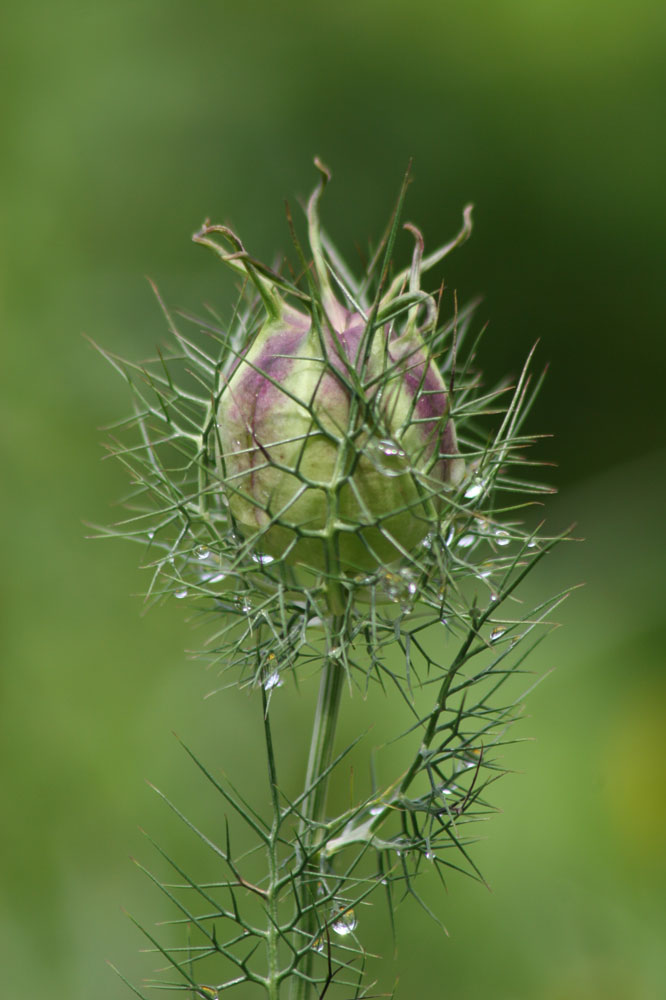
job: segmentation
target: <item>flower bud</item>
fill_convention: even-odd
[[[277,282],[247,256],[235,236],[221,227],[207,227],[194,238],[220,251],[209,235],[220,231],[236,248],[236,253],[219,255],[253,279],[266,305],[268,317],[235,360],[222,386],[217,413],[220,471],[236,526],[260,553],[336,577],[370,571],[406,556],[438,524],[446,491],[454,488],[463,475],[446,387],[416,320],[424,305],[430,318],[433,301],[417,289],[423,247],[419,233],[407,292],[395,281],[383,299],[367,312],[345,308],[333,294],[319,234],[317,207],[326,176],[308,205],[309,233],[315,268],[312,291],[304,303],[309,311],[291,306],[279,294]]]

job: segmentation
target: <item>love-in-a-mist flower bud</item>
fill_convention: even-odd
[[[242,345],[223,379],[217,412],[220,475],[237,528],[258,552],[338,578],[371,571],[405,557],[438,523],[447,494],[462,478],[464,467],[458,451],[446,387],[426,339],[435,324],[435,302],[418,289],[421,265],[434,263],[435,257],[423,262],[421,234],[412,229],[417,242],[411,269],[395,279],[384,296],[370,306],[341,302],[333,293],[318,224],[318,201],[328,176],[321,164],[322,182],[308,204],[309,237],[315,265],[308,296],[300,292],[298,308],[283,299],[285,283],[250,258],[228,228],[207,225],[195,237],[253,280],[266,307],[267,318],[246,344]],[[234,250],[227,254],[211,237],[220,233]]]

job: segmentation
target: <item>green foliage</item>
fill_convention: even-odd
[[[473,826],[493,811],[489,788],[503,772],[500,748],[510,740],[507,730],[520,711],[525,660],[551,624],[551,614],[566,592],[526,610],[520,601],[519,586],[557,540],[542,534],[532,511],[547,490],[535,481],[524,424],[541,381],[530,376],[531,356],[515,384],[486,389],[474,365],[478,341],[467,347],[473,312],[469,307],[440,322],[441,296],[420,291],[421,274],[440,263],[471,232],[470,210],[456,239],[429,257],[423,257],[423,237],[410,225],[415,247],[411,268],[394,275],[392,262],[405,188],[391,224],[360,281],[354,278],[318,225],[314,195],[308,210],[315,278],[295,236],[297,265],[288,278],[254,261],[231,231],[207,224],[195,237],[245,277],[229,323],[214,315],[173,314],[162,302],[172,341],[158,357],[136,364],[103,352],[131,386],[135,412],[112,429],[111,453],[128,468],[133,490],[124,500],[129,516],[104,533],[131,539],[144,549],[150,602],[185,598],[207,632],[203,655],[219,669],[219,689],[234,684],[254,688],[264,727],[268,780],[265,810],[257,810],[237,789],[215,777],[189,749],[190,757],[244,829],[238,846],[228,824],[223,839],[202,831],[174,806],[170,806],[208,850],[221,877],[205,883],[156,846],[178,882],[147,873],[177,911],[174,922],[187,930],[179,945],[163,944],[145,929],[150,945],[167,961],[167,971],[154,984],[210,999],[242,983],[275,999],[289,982],[293,998],[369,995],[361,913],[382,898],[391,914],[407,898],[429,909],[419,892],[419,874],[433,868],[443,882],[451,869],[482,878],[470,853]],[[415,406],[400,431],[389,436],[381,400],[405,371],[389,357],[379,375],[362,366],[342,379],[354,402],[343,437],[335,442],[355,468],[369,457],[389,485],[395,477],[411,477],[430,520],[412,549],[387,524],[416,515],[411,500],[376,519],[366,506],[356,532],[372,526],[396,556],[386,565],[378,556],[379,544],[367,543],[372,569],[351,566],[329,557],[321,566],[265,552],[264,541],[286,515],[263,508],[268,525],[254,535],[236,520],[238,483],[226,473],[228,448],[219,420],[220,404],[232,375],[283,298],[307,310],[314,328],[323,331],[332,309],[332,286],[363,323],[369,349],[388,330],[391,336],[413,333],[446,384],[448,403],[438,434],[452,420],[465,472],[454,481],[427,472],[404,444],[415,420]],[[386,781],[369,768],[368,786],[341,815],[329,816],[326,804],[328,781],[356,743],[334,754],[334,737],[343,687],[365,693],[374,687],[398,694],[405,706],[404,767]],[[294,799],[281,787],[271,728],[271,704],[285,680],[316,671],[322,675],[305,788]],[[307,491],[316,485],[300,467],[289,471]],[[290,530],[305,538],[309,527],[291,522]],[[302,433],[302,450],[322,428]],[[263,448],[269,468],[278,461]]]

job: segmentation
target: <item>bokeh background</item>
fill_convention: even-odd
[[[226,768],[237,781],[262,781],[257,751],[257,705],[243,693],[202,701],[212,679],[184,651],[198,644],[178,605],[142,617],[137,553],[117,543],[87,541],[84,521],[107,523],[125,486],[122,469],[102,460],[100,427],[128,411],[126,389],[80,335],[84,332],[121,354],[139,359],[165,338],[164,325],[143,275],[154,277],[169,303],[195,308],[204,300],[228,309],[231,289],[219,266],[188,239],[205,216],[233,223],[255,254],[269,258],[288,245],[283,199],[295,206],[313,185],[312,156],[320,155],[335,172],[324,206],[326,226],[349,257],[383,230],[409,157],[415,160],[407,211],[432,247],[457,230],[463,203],[476,203],[474,238],[452,258],[444,276],[462,302],[483,292],[478,323],[489,322],[481,359],[490,381],[517,367],[536,338],[539,361],[551,367],[531,428],[554,435],[538,446],[560,494],[547,507],[554,531],[575,520],[584,544],[563,547],[540,572],[539,591],[585,582],[560,613],[563,625],[532,661],[537,673],[555,672],[533,694],[519,735],[536,738],[512,751],[513,774],[495,789],[502,812],[489,823],[475,856],[494,891],[455,877],[438,905],[449,939],[408,903],[401,912],[398,961],[377,927],[366,940],[386,956],[375,970],[384,991],[399,977],[398,998],[463,996],[466,1000],[656,1000],[666,995],[666,772],[664,628],[664,265],[666,254],[666,8],[661,0],[411,0],[337,0],[335,4],[156,0],[24,1],[4,6],[0,31],[0,256],[2,523],[0,726],[0,991],[5,997],[43,996],[53,1000],[109,1000],[129,994],[104,963],[109,957],[135,980],[150,971],[122,905],[145,920],[167,915],[127,855],[152,860],[138,823],[182,854],[189,842],[142,780],[146,776],[195,813],[210,809],[170,731],[175,728],[213,767]],[[303,738],[310,694],[283,689],[285,719]],[[284,767],[301,768],[304,748],[294,736]]]

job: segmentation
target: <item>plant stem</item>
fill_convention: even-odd
[[[268,924],[266,941],[267,945],[268,974],[266,982],[269,1000],[279,1000],[279,990],[280,986],[279,973],[277,892],[277,883],[279,875],[278,848],[277,843],[281,819],[278,795],[277,775],[269,716],[269,707],[265,687],[262,686],[262,701],[265,739],[273,814],[273,819],[268,847],[269,881],[267,893]]]
[[[305,784],[305,788],[308,793],[304,800],[299,835],[306,851],[309,856],[321,838],[321,831],[316,828],[325,820],[329,775],[325,774],[331,763],[336,729],[345,677],[345,669],[341,658],[331,657],[329,652],[324,661],[313,727]],[[296,947],[302,947],[316,932],[317,924],[314,906],[316,898],[312,880],[312,873],[306,870],[301,877],[301,900],[305,911]],[[305,955],[302,970],[303,976],[295,976],[292,981],[292,1000],[307,1000],[311,993],[310,977],[313,955],[310,947]],[[342,617],[335,616],[332,620],[331,635],[339,636],[343,627]]]

